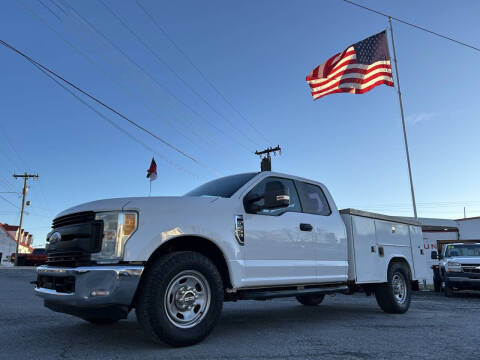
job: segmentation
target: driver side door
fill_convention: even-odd
[[[316,248],[310,228],[304,224],[305,216],[302,212],[300,201],[294,181],[290,179],[275,177],[268,177],[255,186],[245,197],[254,197],[258,199],[254,204],[259,206],[255,213],[246,213],[244,217],[245,241],[245,276],[243,280],[244,286],[256,286],[279,285],[307,283],[315,283],[317,279],[316,268]],[[275,209],[263,209],[265,189],[268,182],[280,182],[288,189],[289,205]]]

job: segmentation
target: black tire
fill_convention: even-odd
[[[455,294],[454,293],[453,287],[447,282],[446,281],[443,290],[446,297],[454,297]]]
[[[409,309],[411,298],[411,283],[408,269],[403,263],[394,262],[390,264],[387,275],[387,283],[381,284],[376,286],[375,293],[377,303],[384,312],[398,314],[404,313]]]
[[[155,341],[162,341],[175,347],[192,345],[198,343],[207,336],[218,322],[223,305],[224,295],[223,282],[221,276],[213,262],[202,254],[184,251],[186,252],[175,252],[162,257],[153,262],[147,270],[141,283],[135,304],[137,320],[146,333]],[[178,314],[172,314],[171,308],[176,308],[179,293],[184,306],[189,305],[192,309],[182,309],[191,314],[200,305],[196,305],[196,294],[201,297],[201,292],[206,299],[199,309],[203,307],[204,311],[197,310],[193,317],[200,317],[194,323],[185,325],[181,323],[183,316],[182,310],[178,310]],[[188,290],[177,289],[173,295],[174,285],[182,285],[183,277],[198,277],[203,283],[204,287],[202,290],[201,282]],[[192,302],[192,290],[194,294]]]
[[[306,295],[302,295],[296,296],[297,301],[303,305],[308,306],[317,306],[321,304],[324,299],[325,295],[326,294],[308,294]]]
[[[98,325],[107,325],[116,323],[121,319],[117,319],[99,318],[84,318],[82,319],[90,323]]]
[[[437,292],[441,292],[442,288],[441,283],[442,285],[442,281],[438,269],[434,269],[433,272],[433,277],[434,291]]]

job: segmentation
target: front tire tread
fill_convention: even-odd
[[[208,258],[200,253],[188,251],[174,252],[161,257],[151,264],[140,286],[135,305],[137,320],[146,333],[156,342],[162,341],[175,347],[192,345],[199,342],[209,334],[218,321],[223,305],[224,291],[222,278],[213,262]],[[207,314],[200,323],[190,328],[179,328],[172,324],[168,318],[164,306],[164,296],[169,282],[178,274],[185,270],[195,270],[201,273],[209,283],[211,294],[210,306]]]

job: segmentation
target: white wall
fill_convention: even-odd
[[[11,255],[16,249],[16,242],[2,229],[4,228],[0,228],[0,253],[2,253],[2,257],[1,262],[2,264],[8,261],[5,259]]]
[[[437,240],[450,240],[455,241],[459,239],[459,235],[458,232],[448,231],[422,231],[424,242],[424,249],[429,267],[435,264],[438,264],[438,260],[431,260],[431,251],[438,251],[437,246]]]
[[[456,221],[458,225],[460,237],[460,240],[478,240],[480,243],[480,218],[468,218],[466,219],[460,219]]]

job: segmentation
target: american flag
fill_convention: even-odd
[[[305,79],[309,83],[314,101],[315,100],[330,94],[344,92],[355,94],[361,94],[370,90],[374,87],[383,84],[394,87],[390,59],[386,35],[386,30],[354,44],[342,52],[335,55],[322,64],[315,68]]]

